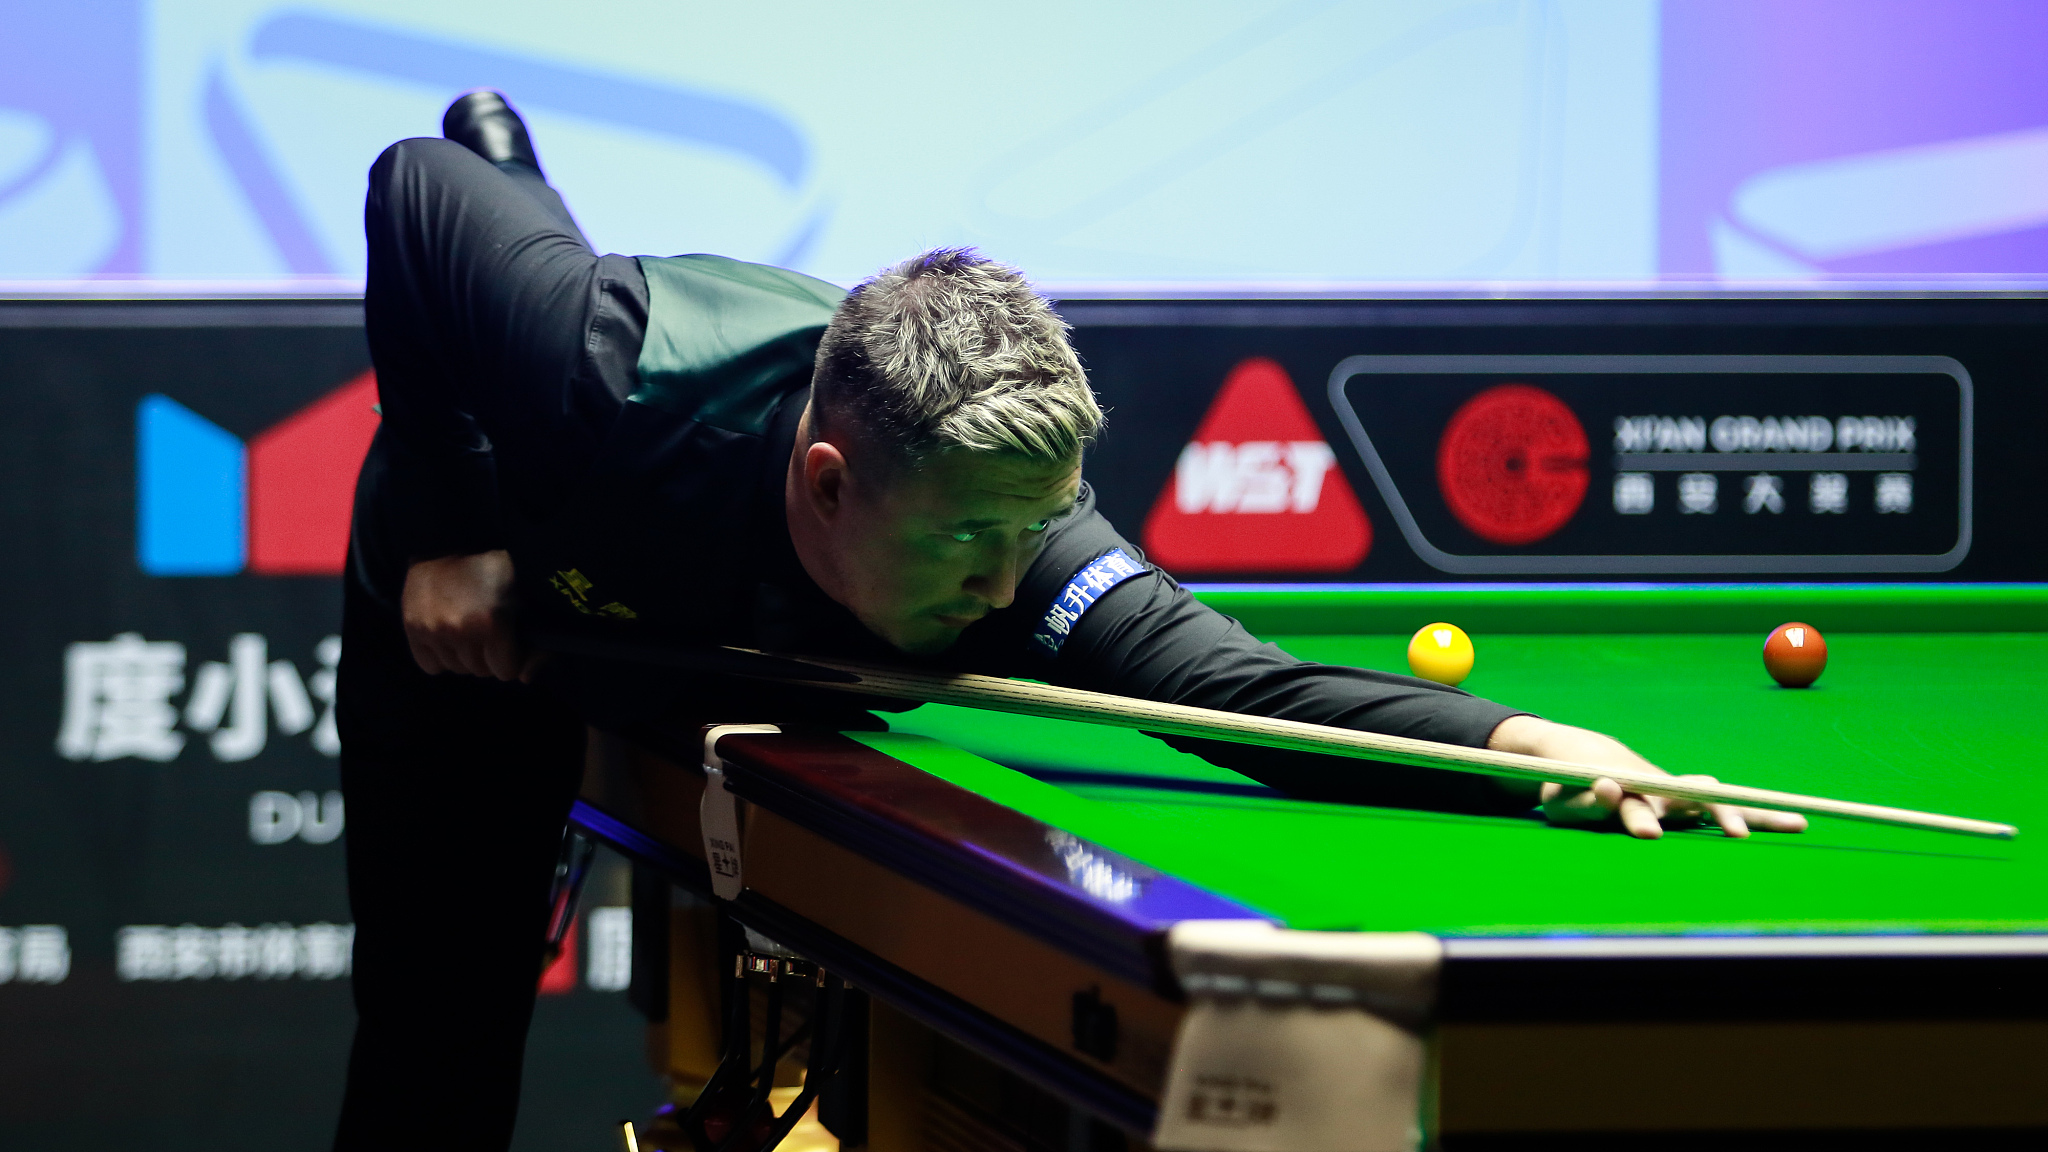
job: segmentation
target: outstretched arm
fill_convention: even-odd
[[[1408,676],[1301,660],[1251,636],[1239,623],[1205,606],[1163,574],[1152,573],[1115,588],[1084,615],[1048,680],[1095,690],[1223,710],[1480,747],[1516,711],[1453,688]],[[1538,802],[1533,786],[1491,777],[1415,766],[1367,762],[1183,737],[1162,737],[1168,744],[1300,797],[1390,806],[1494,814],[1525,813]]]
[[[1021,673],[1099,691],[1601,765],[1660,772],[1618,741],[1593,732],[1557,724],[1440,684],[1402,675],[1300,660],[1249,635],[1237,622],[1206,607],[1163,572],[1149,570],[1110,589],[1083,613],[1049,669]],[[1582,791],[1420,767],[1372,763],[1202,740],[1167,738],[1167,743],[1297,796],[1393,806],[1501,814],[1523,813],[1540,804],[1549,820],[1567,825],[1604,825],[1617,818],[1633,835],[1655,837],[1664,818],[1696,819],[1698,806],[1624,793],[1610,782]],[[1137,554],[1094,509],[1091,495],[1049,543],[1018,598],[1027,615],[1044,609],[1070,574],[1111,547]],[[1731,835],[1746,835],[1749,826],[1794,832],[1805,826],[1801,816],[1717,807],[1712,814]]]
[[[1095,509],[1094,494],[1085,489],[1074,513],[1057,523],[1019,590],[1015,611],[970,632],[964,656],[972,666],[1096,691],[1479,747],[1514,710],[1446,686],[1403,675],[1303,661],[1253,637],[1237,622],[1203,605],[1167,575],[1152,568],[1121,582],[1082,612],[1054,658],[1005,662],[998,654],[1035,649],[1028,638],[1072,575],[1112,548],[1141,556]],[[1527,811],[1538,802],[1533,789],[1488,777],[1411,766],[1363,762],[1175,736],[1166,743],[1298,796],[1411,808],[1507,814]]]

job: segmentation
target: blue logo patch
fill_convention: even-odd
[[[1105,593],[1124,581],[1146,571],[1146,566],[1134,560],[1121,549],[1113,549],[1091,562],[1074,575],[1053,603],[1032,636],[1034,647],[1044,655],[1052,656],[1058,653],[1080,617]]]

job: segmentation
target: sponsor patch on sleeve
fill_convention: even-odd
[[[1105,593],[1124,581],[1146,571],[1145,565],[1133,559],[1121,549],[1113,549],[1092,561],[1073,576],[1054,600],[1032,636],[1033,649],[1045,656],[1056,656],[1083,614]]]

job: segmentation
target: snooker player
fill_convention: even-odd
[[[393,144],[369,174],[365,315],[384,419],[359,480],[348,569],[339,703],[359,1019],[336,1147],[503,1148],[509,1141],[553,866],[580,772],[586,722],[626,724],[649,703],[712,721],[848,722],[845,705],[775,687],[707,678],[661,685],[574,660],[539,665],[520,636],[565,627],[681,643],[903,659],[1140,697],[1655,772],[1621,743],[1412,677],[1298,661],[1199,603],[1105,522],[1082,475],[1082,453],[1103,420],[1062,321],[1016,271],[964,250],[934,250],[885,270],[849,293],[801,274],[709,256],[596,256],[542,172],[522,122],[498,94],[479,90],[449,108],[443,136]],[[1177,738],[1168,742],[1296,795],[1504,815],[1539,807],[1550,820],[1656,838],[1664,821],[1701,819],[1699,808],[1602,784],[1585,791]],[[1799,816],[1722,808],[1709,813],[1729,835],[1804,826]]]

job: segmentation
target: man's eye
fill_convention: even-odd
[[[973,541],[979,536],[980,532],[963,532],[951,534],[951,539],[957,542],[964,543],[968,543]]]
[[[1051,522],[1049,518],[1039,520],[1027,526],[1026,531],[1035,533],[1045,531]]]

